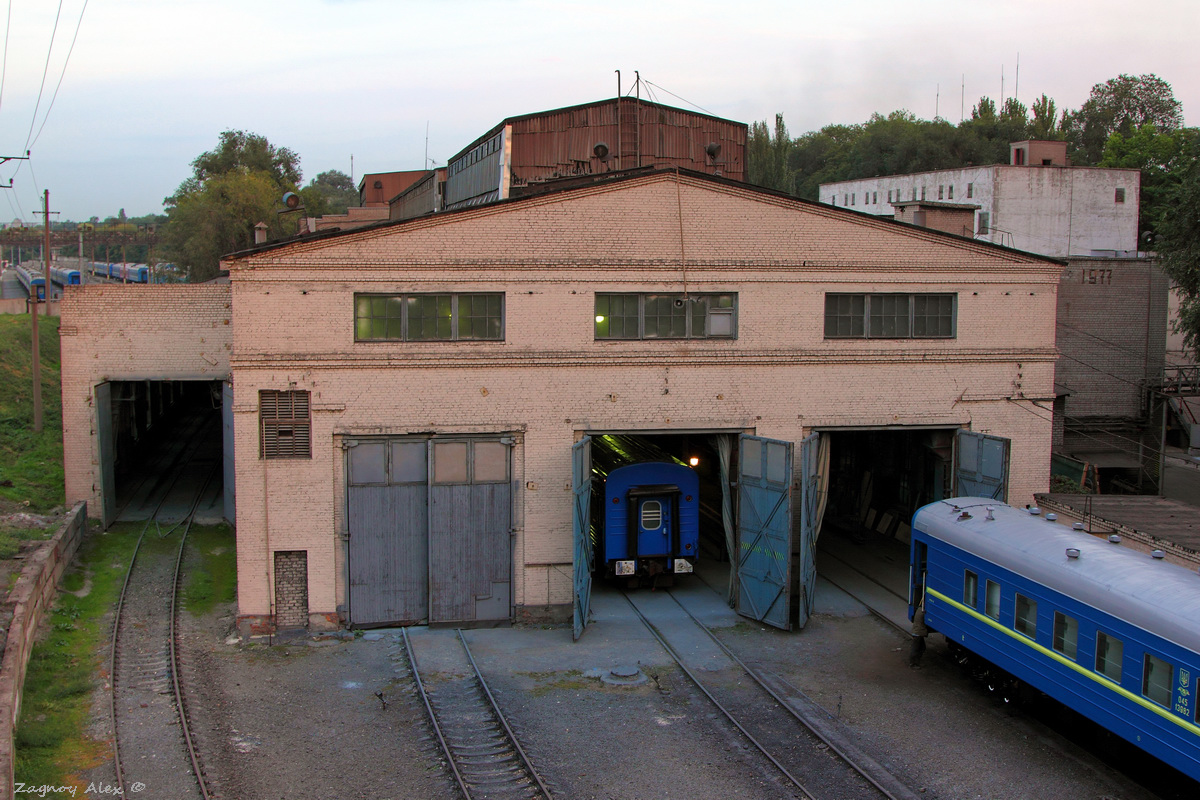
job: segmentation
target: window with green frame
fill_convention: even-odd
[[[400,341],[434,341],[477,340],[500,341],[504,340],[504,295],[500,293],[446,293],[442,294],[360,294],[355,296],[355,341],[395,340]]]
[[[736,338],[736,317],[737,297],[735,293],[711,294],[684,294],[596,293],[595,298],[595,339],[607,340]]]

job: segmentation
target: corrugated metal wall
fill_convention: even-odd
[[[503,127],[454,158],[448,168],[445,207],[449,209],[501,200],[500,187],[505,185],[503,169],[507,170],[514,196],[523,187],[557,179],[598,174],[641,166],[675,166],[744,181],[747,125],[630,98],[614,99],[601,102],[508,119]],[[502,138],[498,147],[491,142],[501,137],[511,130],[511,161],[505,166],[502,161],[505,148]],[[710,156],[710,144],[720,149]]]

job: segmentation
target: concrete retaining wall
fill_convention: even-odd
[[[24,298],[0,300],[0,314],[24,314],[28,313],[28,300]],[[39,315],[59,316],[59,310],[60,302],[55,300],[43,305],[39,311]]]
[[[0,800],[11,800],[14,783],[14,755],[13,734],[20,710],[25,673],[41,619],[56,597],[60,579],[79,547],[87,522],[86,503],[80,502],[71,510],[62,526],[52,538],[29,558],[9,595],[6,604],[13,614],[6,633],[2,660],[0,664],[0,775],[6,776],[0,786]]]

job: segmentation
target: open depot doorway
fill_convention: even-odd
[[[188,381],[152,380],[128,380],[100,383],[94,390],[100,473],[101,517],[106,527],[115,521],[148,520],[157,514],[179,519],[193,513],[197,522],[210,523],[233,519],[232,442],[232,396],[228,384],[218,380]]]
[[[604,499],[606,474],[624,465],[656,461],[689,464],[700,475],[699,550],[694,579],[703,580],[728,599],[738,613],[783,629],[791,628],[795,619],[793,582],[809,570],[793,568],[793,525],[799,511],[792,487],[793,443],[728,431],[699,431],[682,433],[626,432],[590,432],[582,435],[573,448],[573,480],[575,503],[575,633],[577,639],[587,623],[593,575],[606,575],[606,565],[597,557],[605,539],[603,505],[618,498]]]

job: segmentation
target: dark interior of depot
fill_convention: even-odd
[[[110,511],[117,521],[149,520],[157,513],[164,518],[180,518],[194,512],[197,522],[215,523],[223,517],[222,422],[222,385],[220,381],[178,381],[146,380],[109,383],[111,414],[111,458],[115,492],[108,492],[109,498],[115,498],[115,509]]]

